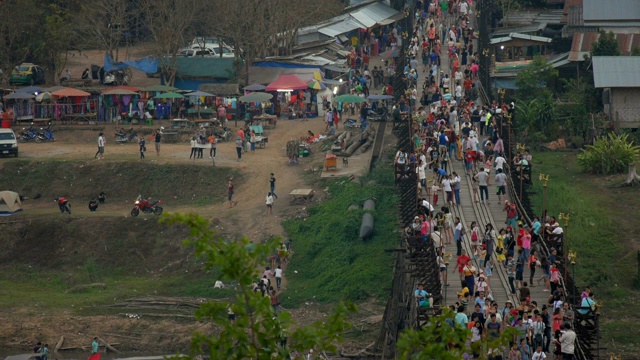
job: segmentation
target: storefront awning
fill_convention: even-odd
[[[350,32],[350,31],[355,30],[361,28],[365,28],[367,27],[353,18],[349,17],[339,22],[319,29],[318,32],[327,36],[333,37]]]

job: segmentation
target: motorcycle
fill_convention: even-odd
[[[222,127],[222,130],[215,131],[214,134],[219,141],[229,141],[232,137],[233,133],[232,132],[229,128],[225,127]]]
[[[136,217],[140,214],[141,210],[144,213],[152,213],[158,216],[162,214],[163,210],[162,205],[161,207],[162,201],[160,200],[151,203],[148,199],[144,199],[139,195],[134,203],[134,207],[131,211],[131,216]]]
[[[67,213],[71,214],[71,205],[67,199],[63,197],[59,197],[54,199],[54,202],[58,202],[57,203],[61,212],[62,213],[69,212]]]
[[[114,133],[116,140],[117,143],[124,143],[129,142],[135,139],[137,139],[137,134],[133,128],[132,128],[125,132],[124,133],[124,129],[119,130]]]
[[[103,84],[106,85],[111,85],[115,86],[122,85],[127,85],[130,79],[129,75],[125,72],[121,70],[116,70],[118,71],[114,71],[106,73],[104,77]]]
[[[35,140],[37,137],[37,133],[34,129],[32,123],[31,125],[28,129],[23,128],[23,131],[19,133],[20,140],[23,144],[24,143],[31,140]]]
[[[53,135],[53,129],[52,131],[51,126],[49,123],[49,125],[46,129],[40,128],[41,131],[37,133],[35,140],[38,144],[39,143],[43,141],[55,141],[55,139]]]

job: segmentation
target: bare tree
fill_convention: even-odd
[[[34,53],[34,49],[37,44],[32,41],[37,29],[40,10],[34,0],[5,0],[0,3],[0,22],[0,69],[4,75],[0,80],[4,83],[8,82],[13,68],[28,59]]]
[[[79,31],[84,40],[83,46],[90,48],[96,48],[105,50],[111,57],[117,61],[119,60],[119,50],[125,33],[131,31],[132,23],[139,13],[139,8],[134,2],[127,0],[93,0],[89,3],[85,3],[82,7],[82,10],[77,18]]]
[[[278,55],[289,54],[296,43],[297,31],[300,27],[326,19],[339,13],[344,6],[340,0],[306,1],[303,6],[293,6],[291,2],[286,0],[212,0],[207,2],[207,7],[223,15],[209,22],[209,28],[203,30],[214,36],[225,39],[234,49],[236,57],[236,66],[244,62],[244,81],[248,83],[248,68],[255,59]]]
[[[154,40],[153,51],[160,61],[160,67],[162,75],[168,84],[173,84],[175,80],[177,69],[177,53],[187,40],[193,33],[194,27],[199,14],[203,13],[206,1],[202,0],[141,0],[140,5],[146,25]]]

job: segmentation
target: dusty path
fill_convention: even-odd
[[[317,148],[313,157],[302,160],[299,166],[289,166],[285,151],[287,141],[304,135],[310,130],[317,133],[325,129],[321,119],[317,118],[303,123],[297,120],[280,120],[276,128],[268,131],[269,142],[266,148],[243,154],[242,159],[238,162],[234,142],[222,142],[218,144],[215,166],[234,168],[243,173],[246,181],[237,185],[234,199],[239,203],[230,210],[227,201],[218,203],[205,207],[195,207],[183,206],[175,208],[166,208],[167,211],[196,211],[202,215],[220,219],[224,224],[236,226],[242,225],[242,234],[247,237],[260,239],[265,234],[284,235],[280,223],[283,212],[289,209],[288,194],[292,189],[303,186],[302,172],[321,157]],[[105,160],[94,160],[98,132],[85,130],[62,131],[56,133],[57,141],[53,143],[32,143],[20,144],[20,158],[27,159],[85,160],[89,162],[98,161],[143,161],[155,163],[159,166],[168,163],[183,163],[200,164],[204,167],[213,167],[212,161],[206,152],[203,159],[189,160],[190,147],[188,142],[176,144],[162,143],[161,148],[161,155],[157,156],[152,143],[148,142],[146,159],[140,160],[137,143],[116,144],[111,135],[115,127],[108,124],[104,131],[107,136],[107,143],[105,147]],[[276,178],[276,192],[279,198],[275,201],[273,215],[266,215],[265,197],[269,191],[269,178],[272,171]],[[118,206],[109,212],[91,213],[78,212],[80,216],[126,215],[131,207],[127,204]],[[36,213],[56,213],[57,209],[50,207],[39,209],[34,209]],[[227,183],[219,184],[226,189]],[[228,123],[232,129],[234,122]],[[204,189],[192,189],[197,192]]]

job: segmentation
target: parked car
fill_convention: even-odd
[[[215,54],[212,50],[208,49],[183,49],[178,52],[177,56],[190,57],[213,57]]]
[[[12,154],[16,157],[18,157],[18,142],[15,134],[12,129],[8,128],[0,128],[0,155],[8,155]]]
[[[45,84],[45,74],[44,70],[39,66],[35,65],[31,63],[23,63],[22,65],[16,66],[12,72],[8,83],[12,85],[17,84],[28,85]]]

